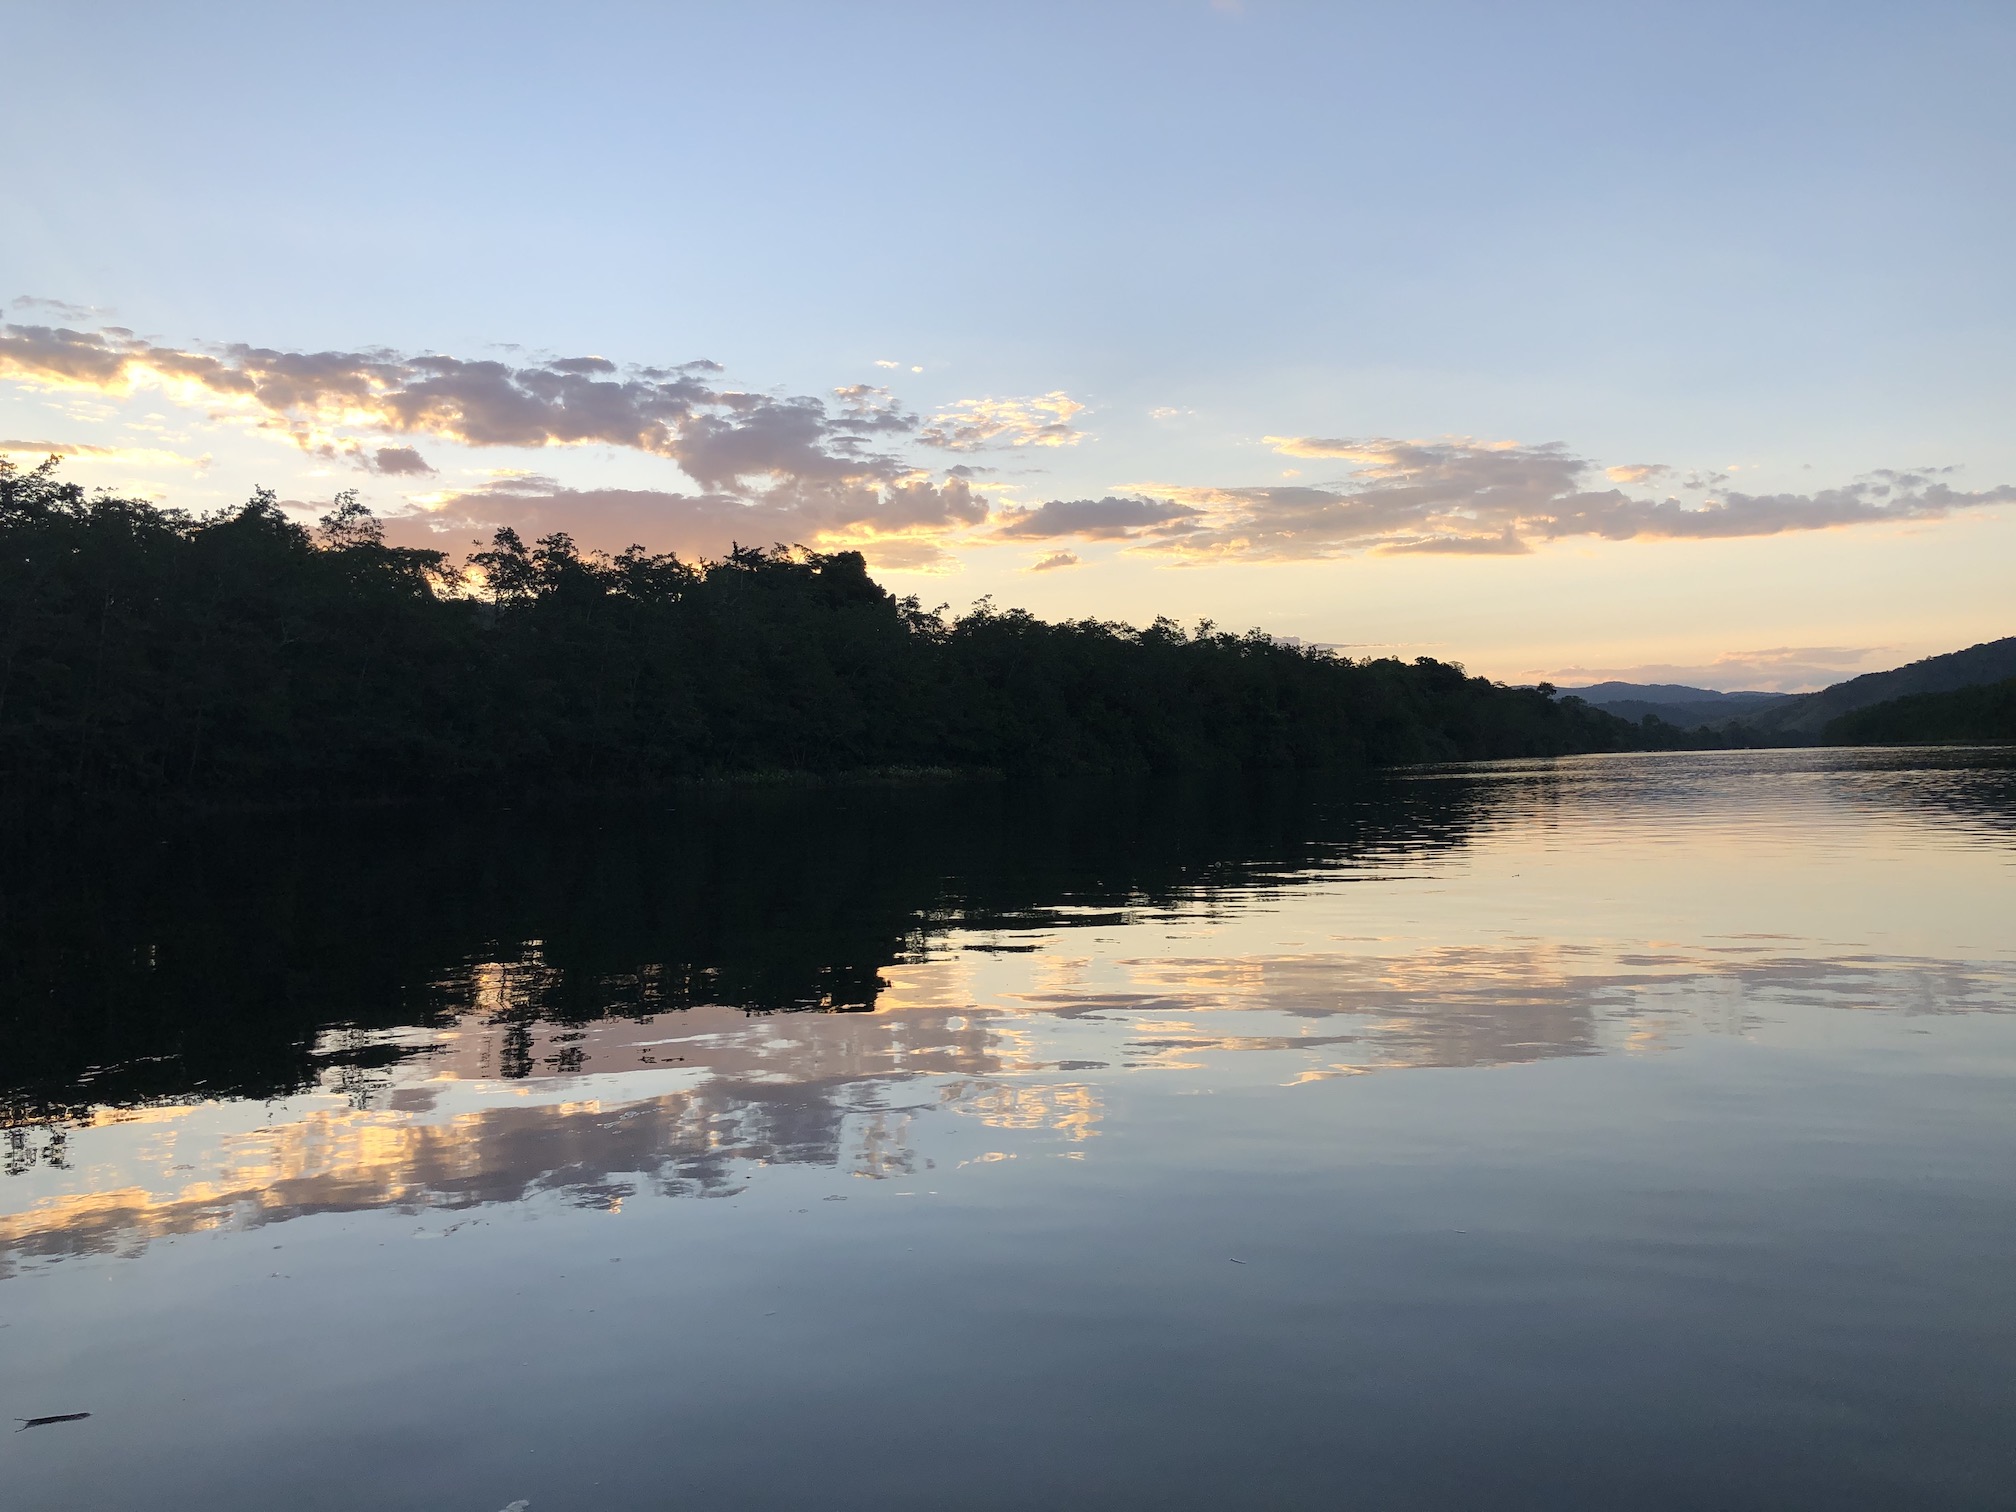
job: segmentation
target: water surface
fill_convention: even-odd
[[[839,791],[711,797],[649,808],[269,820],[16,845],[5,866],[0,1209],[0,1416],[93,1415],[0,1438],[9,1505],[74,1509],[851,1507],[2004,1508],[2016,1486],[2016,1082],[2016,772],[2006,754],[1922,751],[1722,753],[1469,766],[1352,783]]]

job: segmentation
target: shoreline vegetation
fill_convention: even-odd
[[[1822,738],[1826,743],[1850,745],[1964,745],[2016,743],[2016,677],[2002,681],[1933,693],[1911,694],[1838,716],[1824,727]]]
[[[61,481],[55,458],[30,471],[0,461],[0,774],[10,809],[41,813],[130,804],[243,807],[647,791],[692,784],[935,781],[981,777],[1321,769],[1749,743],[1741,730],[1705,738],[1650,720],[1633,724],[1547,687],[1511,688],[1430,658],[1358,660],[1268,637],[1158,619],[1146,628],[1090,619],[1053,623],[984,602],[957,618],[882,589],[859,553],[737,547],[715,562],[645,552],[583,553],[562,533],[527,544],[507,528],[459,565],[442,552],[387,545],[379,522],[349,493],[312,530],[289,520],[269,491],[236,508],[198,517]]]

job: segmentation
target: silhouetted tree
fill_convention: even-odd
[[[55,459],[27,472],[0,461],[0,781],[17,805],[117,798],[290,801],[462,791],[631,787],[726,774],[952,766],[1028,773],[1288,769],[1656,747],[1678,741],[1671,730],[1633,726],[1547,688],[1510,689],[1431,658],[1362,660],[1160,617],[1144,628],[1093,619],[1052,623],[985,601],[956,619],[878,586],[859,553],[736,546],[720,561],[691,563],[635,546],[618,555],[582,551],[564,531],[527,543],[507,527],[457,569],[442,552],[387,545],[382,527],[352,491],[339,494],[313,531],[294,523],[265,489],[239,508],[198,516],[83,490],[58,478]]]

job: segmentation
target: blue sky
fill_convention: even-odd
[[[267,483],[306,507],[352,485],[414,536],[459,549],[495,522],[696,551],[766,535],[865,549],[892,587],[961,605],[984,593],[1054,615],[1207,617],[1360,648],[1450,654],[1496,676],[1681,675],[1720,686],[1800,686],[2016,630],[2007,583],[2016,556],[2014,280],[2016,12],[2005,5],[1306,6],[1247,4],[228,7],[10,5],[9,207],[0,282],[17,335],[0,359],[0,441],[64,445],[73,477],[205,508]],[[585,388],[554,397],[564,421],[503,429],[423,356],[500,365],[521,410],[552,359],[605,358],[583,383],[631,384],[631,410],[587,424]],[[327,355],[312,393],[271,374],[303,354]],[[705,358],[679,400],[657,372]]]

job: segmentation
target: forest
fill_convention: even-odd
[[[1825,727],[1824,738],[1833,744],[2016,743],[2016,677],[1992,683],[1938,692],[1911,694],[1857,710],[1831,720]]]
[[[460,564],[440,552],[393,545],[355,495],[341,495],[314,529],[294,522],[264,490],[240,507],[200,516],[80,488],[49,462],[30,470],[0,462],[0,781],[14,811],[126,803],[266,804],[628,790],[754,774],[832,775],[929,770],[1031,775],[1304,769],[1615,750],[1679,743],[1678,731],[1628,723],[1546,688],[1509,688],[1432,659],[1359,659],[1163,618],[1144,628],[1093,619],[1052,623],[984,603],[957,617],[881,588],[858,553],[738,546],[719,561],[684,561],[670,554],[583,552],[563,533],[527,544],[507,528]]]

